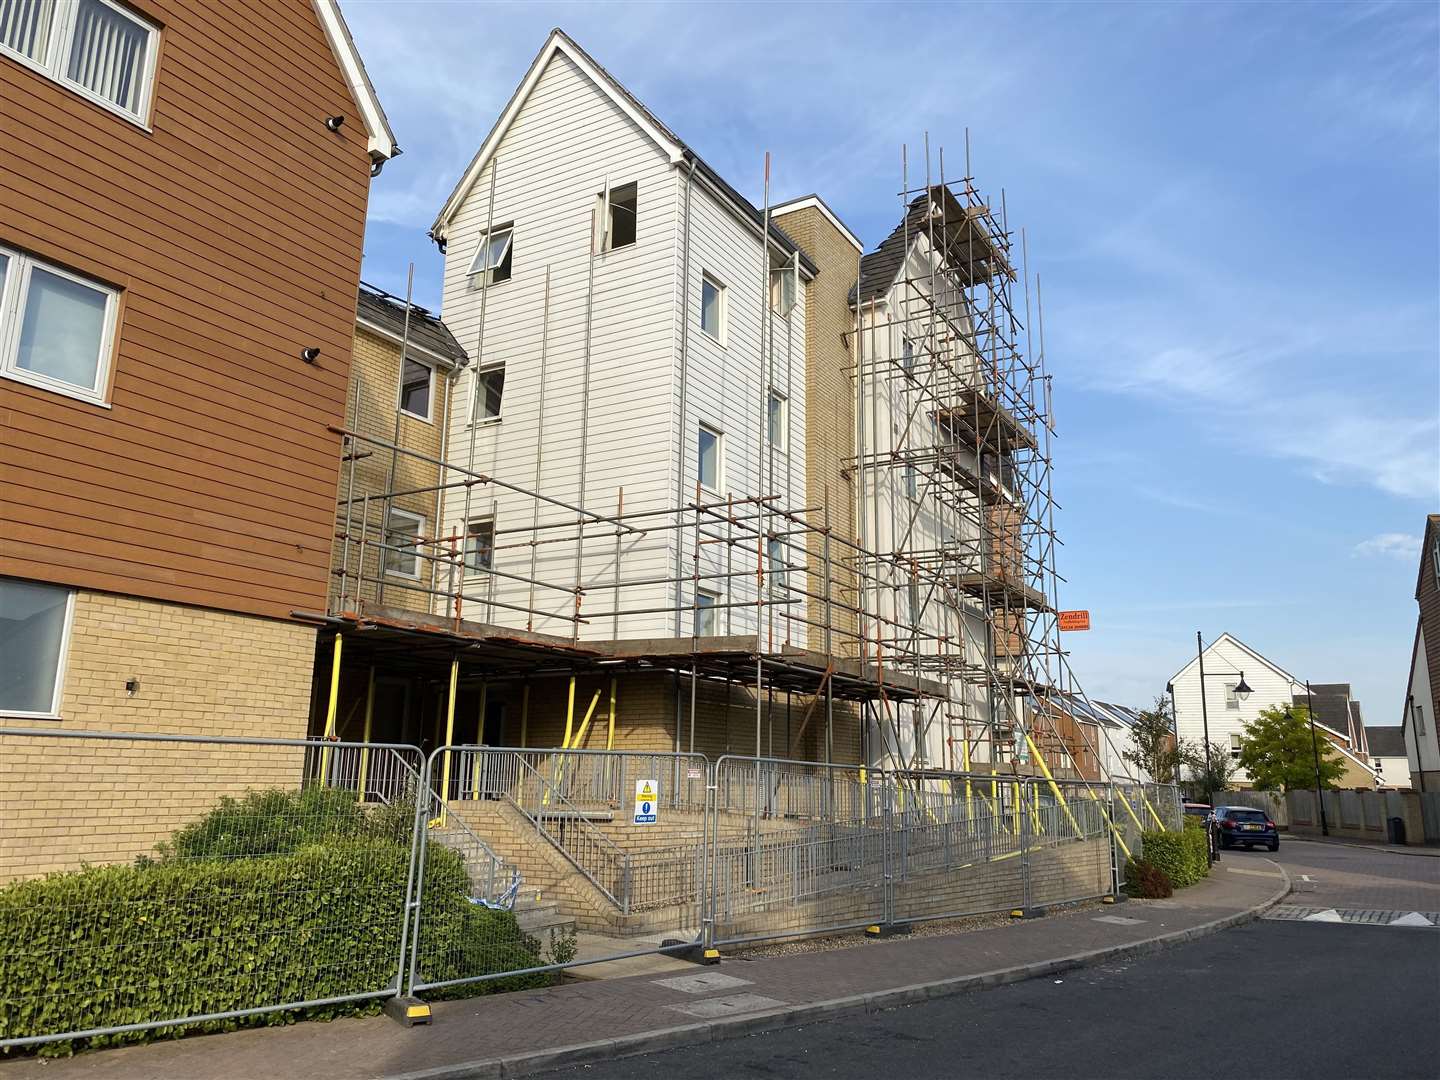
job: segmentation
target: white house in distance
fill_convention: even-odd
[[[1233,759],[1238,757],[1246,725],[1256,720],[1262,711],[1271,707],[1287,707],[1305,703],[1306,685],[1277,664],[1226,632],[1204,648],[1204,707],[1202,711],[1200,657],[1191,658],[1169,681],[1176,720],[1177,738],[1203,746],[1207,710],[1210,743],[1228,747]],[[1349,766],[1337,785],[1343,788],[1376,786],[1376,776],[1361,748],[1358,752],[1347,709],[1345,723],[1334,726],[1325,723],[1320,700],[1316,702],[1316,730],[1339,750]],[[1250,776],[1240,768],[1230,782],[1237,788],[1251,787]],[[1242,677],[1251,694],[1244,698],[1236,691]],[[1346,684],[1323,684],[1328,688],[1344,686],[1348,698]]]

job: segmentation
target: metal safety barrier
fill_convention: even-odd
[[[415,747],[326,741],[16,730],[0,732],[0,1048],[29,1047],[58,1040],[116,1040],[160,1026],[207,1031],[270,1012],[330,1006],[396,995],[544,986],[565,968],[634,957],[1073,902],[1113,893],[1144,830],[1180,826],[1180,802],[1173,786],[925,770],[899,771],[727,755],[710,764],[702,755],[448,746],[423,757]]]

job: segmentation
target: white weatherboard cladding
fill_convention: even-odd
[[[1223,635],[1205,649],[1205,697],[1210,741],[1229,751],[1232,735],[1244,736],[1246,724],[1254,721],[1265,708],[1292,705],[1294,694],[1303,693],[1304,687],[1270,665],[1229,637]],[[1204,717],[1201,706],[1199,664],[1193,659],[1172,681],[1178,737],[1203,748]],[[1236,708],[1227,708],[1227,684],[1238,683],[1240,670],[1254,693]],[[1248,773],[1237,769],[1233,782],[1249,783]]]
[[[448,228],[444,302],[445,321],[473,358],[453,400],[449,455],[455,463],[575,504],[581,495],[580,450],[593,209],[605,182],[638,184],[638,235],[636,245],[594,257],[585,505],[600,513],[613,513],[623,486],[626,511],[663,507],[672,497],[666,483],[672,422],[674,173],[663,155],[566,56],[556,54]],[[471,516],[494,501],[499,531],[496,570],[530,576],[530,549],[504,547],[530,537],[505,531],[530,526],[534,499],[477,485],[471,492]],[[482,290],[466,276],[489,217],[496,225],[514,221],[512,279]],[[503,363],[506,372],[501,421],[469,427],[476,370]],[[624,543],[624,571],[634,578],[662,577],[666,565],[667,537],[658,534]],[[535,576],[546,582],[574,586],[576,548],[572,541],[537,547]],[[585,545],[584,577],[614,578],[614,528],[596,527],[599,537]],[[539,587],[534,605],[563,617],[536,621],[534,629],[568,634],[574,595]],[[500,601],[529,607],[529,584],[499,579],[479,585]],[[466,606],[467,617],[524,626],[526,614],[498,608],[491,612]],[[639,586],[627,598],[632,607],[662,606],[664,589]],[[452,493],[446,500],[445,526],[462,531],[464,493]],[[550,286],[542,432],[540,378],[547,266]],[[613,593],[586,594],[581,612],[613,609]],[[575,520],[571,512],[541,504],[540,523]],[[610,619],[583,628],[586,636],[610,636]],[[543,470],[536,481],[536,450],[543,453]]]
[[[613,514],[623,493],[626,514],[669,507],[694,497],[697,422],[702,418],[725,432],[725,488],[739,496],[755,494],[765,393],[758,341],[763,282],[760,237],[719,206],[697,181],[691,194],[690,342],[685,418],[679,418],[684,173],[566,56],[551,58],[488,164],[448,224],[443,316],[472,358],[452,402],[448,457],[453,463],[576,505],[581,500],[587,305],[590,276],[588,434],[584,444],[583,502],[591,512]],[[465,617],[569,635],[578,555],[573,540],[529,545],[535,499],[478,483],[469,492],[469,518],[495,513],[498,530],[494,577],[479,575],[466,592],[496,603],[466,600]],[[651,582],[615,590],[616,529],[597,523],[583,550],[582,638],[658,636],[676,633],[676,586],[655,580],[691,573],[691,531],[659,529],[621,537],[620,579]],[[633,182],[638,186],[637,243],[592,258],[592,213],[607,179],[612,187]],[[803,447],[803,302],[787,321],[775,318],[775,384],[790,397],[791,446]],[[482,289],[466,275],[489,221],[514,224],[512,278]],[[727,284],[727,344],[720,349],[698,330],[699,276],[706,269]],[[506,367],[501,420],[470,427],[475,371]],[[776,490],[784,505],[804,506],[803,466],[778,455]],[[464,534],[465,492],[447,493],[442,534]],[[719,619],[718,632],[755,630],[754,608]],[[539,523],[574,523],[574,512],[541,503]],[[690,633],[691,584],[680,584],[681,633]],[[719,588],[728,598],[755,600],[752,560],[747,590]],[[532,551],[540,587],[497,575],[531,576]],[[542,332],[546,332],[543,427],[541,421]],[[573,529],[542,530],[539,540],[573,534]],[[718,550],[705,549],[714,570],[725,560]],[[617,619],[608,613],[618,607],[639,613]],[[544,296],[549,268],[548,320]]]
[[[698,430],[703,423],[723,433],[721,492],[700,492],[702,502],[762,494],[778,495],[778,506],[804,508],[804,289],[788,320],[769,313],[769,270],[763,262],[759,231],[740,221],[697,181],[692,192],[689,238],[688,357],[686,362],[684,444],[680,465],[685,501],[695,498],[698,479]],[[721,594],[723,607],[716,618],[717,633],[753,633],[756,629],[756,571],[761,549],[753,541],[744,545],[703,545],[700,566],[702,575],[731,575],[701,586]],[[772,386],[788,398],[789,453],[771,449],[767,439],[762,450],[768,394]],[[724,286],[724,332],[719,342],[700,330],[701,284],[705,274]],[[804,626],[785,621],[773,607],[766,614],[775,614],[774,642],[805,641]],[[682,572],[688,576],[693,570],[693,530],[682,535]],[[792,564],[803,564],[803,538],[795,538],[787,557]],[[762,318],[769,319],[768,359],[761,351]],[[693,590],[688,582],[682,589],[682,603],[688,608]],[[680,634],[691,632],[689,611],[682,614]],[[772,521],[777,532],[788,527],[779,518]]]
[[[1440,735],[1437,731],[1437,718],[1427,662],[1427,648],[1422,626],[1417,633],[1415,651],[1412,656],[1411,672],[1405,707],[1409,710],[1411,702],[1418,703],[1423,711],[1424,733],[1416,731],[1413,713],[1404,717],[1404,726],[1408,768],[1412,772],[1440,770]],[[1394,781],[1387,772],[1387,780]]]

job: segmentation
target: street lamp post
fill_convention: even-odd
[[[1310,731],[1312,738],[1312,752],[1314,761],[1315,781],[1315,789],[1323,836],[1329,836],[1328,827],[1323,800],[1317,738],[1314,719],[1313,702],[1309,680],[1306,685],[1307,708]]]

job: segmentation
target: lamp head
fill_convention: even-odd
[[[1234,690],[1237,699],[1243,702],[1249,698],[1253,691],[1251,687],[1246,682],[1242,671],[1240,679]]]

